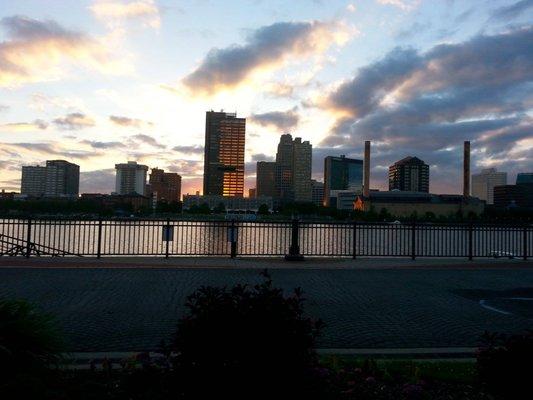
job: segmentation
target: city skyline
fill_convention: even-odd
[[[479,6],[479,2],[386,0],[313,2],[302,0],[292,6],[279,2],[232,1],[228,3],[155,1],[80,1],[44,2],[28,1],[6,2],[0,12],[0,189],[19,191],[21,166],[36,164],[48,159],[64,159],[81,166],[80,192],[113,192],[115,162],[135,161],[182,175],[183,193],[193,193],[203,187],[204,114],[207,109],[234,111],[247,120],[245,193],[255,186],[255,165],[258,160],[272,161],[281,134],[290,133],[313,143],[313,178],[322,180],[324,156],[329,155],[362,159],[363,140],[373,140],[371,187],[387,190],[387,166],[409,154],[421,158],[431,166],[433,193],[461,193],[461,148],[463,139],[472,140],[472,174],[491,167],[508,172],[511,183],[518,173],[532,170],[531,89],[533,57],[527,46],[532,39],[530,2],[496,1]],[[222,10],[228,11],[231,24],[217,19]],[[22,51],[24,60],[15,56]]]

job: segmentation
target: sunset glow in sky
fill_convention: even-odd
[[[202,189],[205,110],[224,110],[247,118],[246,155],[246,187],[255,187],[255,161],[273,159],[280,134],[287,132],[313,143],[313,177],[322,180],[324,155],[344,155],[362,159],[363,140],[373,140],[371,187],[386,189],[387,166],[410,154],[430,164],[431,192],[459,193],[461,188],[462,141],[472,140],[472,172],[492,166],[508,172],[512,184],[517,172],[533,171],[533,0],[347,0],[0,0],[0,189],[20,191],[20,166],[42,163],[47,159],[64,159],[81,165],[80,192],[111,192],[114,188],[114,164],[133,160],[183,175],[183,194]]]

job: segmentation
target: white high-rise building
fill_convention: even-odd
[[[128,161],[127,163],[117,164],[115,165],[116,173],[116,178],[115,193],[123,195],[137,193],[135,194],[146,195],[146,185],[148,166],[139,164],[134,161]]]
[[[507,172],[499,172],[494,168],[490,168],[488,169],[484,169],[478,174],[472,174],[472,196],[477,197],[482,200],[484,200],[489,204],[494,204],[494,187],[496,186],[507,185]]]

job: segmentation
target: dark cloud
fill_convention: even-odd
[[[137,119],[121,116],[110,115],[109,120],[113,123],[120,126],[131,127],[142,127],[143,125],[147,125],[151,126],[154,124],[150,122],[146,122],[139,119]]]
[[[259,161],[274,161],[274,156],[261,153],[256,153],[258,154],[253,154],[251,157],[252,161],[256,162]]]
[[[163,144],[159,143],[156,139],[148,135],[144,134],[138,134],[133,136],[134,137],[132,138],[141,143],[147,144],[153,147],[163,149],[167,147]]]
[[[169,161],[167,165],[165,166],[165,170],[174,171],[181,175],[182,177],[186,178],[199,177],[203,177],[203,160],[195,160],[179,159]]]
[[[214,92],[220,88],[236,86],[246,79],[251,73],[262,67],[277,65],[281,63],[289,53],[302,56],[324,51],[330,45],[336,42],[336,33],[342,28],[337,24],[329,24],[315,21],[313,22],[280,22],[259,28],[248,36],[244,45],[234,45],[221,49],[215,48],[210,50],[198,68],[193,72],[184,78],[182,82],[191,89],[210,93]]]
[[[273,127],[281,131],[288,131],[294,129],[298,124],[299,120],[299,116],[297,112],[297,108],[295,108],[285,111],[275,111],[259,114],[253,114],[249,117],[250,121],[256,124],[266,127]]]
[[[188,145],[183,146],[179,145],[181,146],[176,146],[171,149],[173,150],[181,153],[192,154],[204,154],[204,146],[198,145],[186,146]]]
[[[45,158],[50,157],[60,157],[66,159],[75,159],[84,160],[102,156],[103,153],[93,151],[75,150],[69,150],[64,148],[57,144],[51,143],[42,143],[44,142],[37,143],[21,142],[19,143],[0,143],[4,147],[8,149],[10,148],[14,150],[25,150],[31,153],[37,153],[41,157]]]
[[[90,146],[95,149],[108,149],[123,148],[127,145],[123,144],[125,143],[113,141],[107,142],[97,141],[83,140],[79,143],[82,143]]]
[[[115,170],[111,168],[109,169],[105,169],[90,171],[80,171],[80,193],[110,193],[115,191]]]
[[[36,82],[56,77],[62,73],[65,66],[64,59],[76,62],[77,66],[98,70],[102,72],[117,72],[118,65],[112,61],[113,56],[106,47],[94,39],[82,33],[65,29],[53,20],[40,21],[19,15],[0,19],[0,26],[6,32],[4,36],[8,39],[0,42],[0,86],[13,86],[29,82]]]
[[[506,164],[503,168],[512,173],[527,160],[533,164],[533,152],[522,157],[520,162],[514,161],[510,150],[516,151],[516,143],[531,136],[533,122],[527,115],[533,103],[533,53],[530,49],[533,38],[533,28],[527,28],[492,36],[480,35],[464,43],[439,45],[422,54],[410,49],[396,49],[380,60],[361,69],[353,79],[345,82],[332,92],[324,105],[338,116],[336,125],[320,146],[362,152],[363,140],[373,139],[373,163],[376,176],[385,181],[387,165],[407,155],[416,155],[433,165],[432,179],[459,190],[462,140],[471,140],[474,148],[473,158],[474,168],[504,160]]]
[[[533,9],[533,0],[522,0],[510,5],[498,8],[491,13],[491,20],[509,21],[518,17],[529,10]]]
[[[68,114],[64,117],[54,119],[53,122],[59,129],[66,130],[78,130],[86,128],[95,126],[95,121],[90,117],[84,114],[76,112]]]

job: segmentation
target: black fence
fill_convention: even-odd
[[[0,256],[91,256],[95,257],[120,256],[229,256],[290,256],[296,259],[304,256],[343,257],[463,257],[471,259],[475,257],[507,257],[528,259],[533,253],[533,225],[468,224],[448,223],[390,223],[289,221],[285,222],[203,221],[162,220],[158,219],[94,220],[46,219],[0,219]]]

